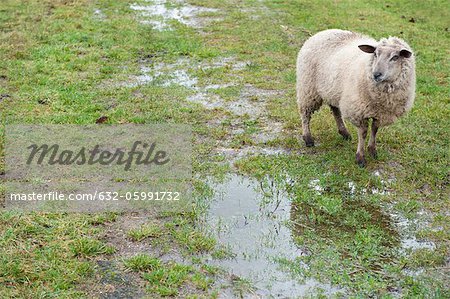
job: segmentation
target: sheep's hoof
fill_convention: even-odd
[[[346,131],[339,131],[339,133],[343,138],[345,140],[350,140],[352,139],[350,134]]]
[[[356,163],[362,168],[364,168],[366,166],[366,162],[364,156],[358,153],[356,155]]]
[[[372,158],[377,159],[377,151],[375,147],[368,147],[368,151],[371,157],[374,157]]]
[[[314,140],[311,135],[305,135],[304,134],[303,139],[305,143],[306,147],[313,147],[314,145]]]

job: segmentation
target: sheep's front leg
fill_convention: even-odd
[[[358,128],[358,146],[356,154],[356,163],[361,167],[365,167],[366,161],[365,163],[364,150],[365,141],[367,134],[368,126],[368,122],[369,121],[365,120],[364,121],[363,120]]]
[[[376,136],[379,126],[379,124],[377,120],[375,119],[373,119],[371,127],[371,134],[369,138],[368,147],[368,151],[371,156],[376,159],[377,158],[376,141]]]

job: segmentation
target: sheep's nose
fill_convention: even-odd
[[[373,75],[374,80],[378,82],[379,81],[381,80],[382,74],[381,72],[374,72]]]

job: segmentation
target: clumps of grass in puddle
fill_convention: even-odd
[[[425,241],[420,241],[422,248],[404,251],[402,232],[398,227],[383,203],[396,194],[376,191],[385,189],[387,182],[380,178],[380,174],[364,170],[355,172],[347,170],[346,176],[331,173],[327,171],[333,162],[318,163],[309,157],[299,156],[280,156],[276,159],[260,156],[241,160],[236,163],[237,168],[244,173],[250,173],[255,176],[276,175],[282,168],[292,182],[287,190],[293,198],[290,214],[290,225],[296,243],[304,253],[293,260],[282,258],[278,259],[282,266],[300,279],[313,278],[343,287],[346,293],[362,296],[378,296],[399,293],[403,295],[431,296],[431,294],[444,294],[445,279],[440,275],[422,276],[418,279],[414,279],[402,270],[406,267],[437,267],[445,262],[443,246],[438,250],[429,247]],[[318,153],[314,160],[324,161]],[[433,283],[429,286],[430,277],[435,277]],[[336,172],[340,168],[335,166]]]
[[[207,262],[225,269],[230,276],[232,289],[239,297],[246,290],[245,296],[252,294],[256,296],[267,297],[287,296],[289,297],[302,296],[317,288],[327,289],[327,294],[335,294],[337,289],[310,279],[305,283],[292,277],[289,272],[280,271],[278,260],[284,258],[291,260],[303,253],[293,242],[290,229],[286,225],[290,214],[289,199],[281,188],[286,187],[286,178],[277,178],[265,177],[259,181],[236,175],[225,176],[223,181],[216,181],[211,178],[209,182],[214,191],[210,199],[203,226],[217,238],[219,245]],[[252,287],[242,289],[242,285]],[[243,284],[239,282],[249,282]]]
[[[138,242],[144,241],[146,239],[153,239],[155,244],[159,242],[161,246],[166,247],[170,244],[174,244],[186,255],[190,255],[197,254],[214,250],[216,243],[215,239],[196,228],[188,218],[184,218],[179,216],[175,216],[158,223],[144,224],[138,228],[127,231],[127,236],[132,240]]]
[[[125,267],[133,271],[138,272],[143,279],[148,282],[148,288],[149,292],[163,296],[185,296],[189,294],[179,294],[181,287],[185,290],[188,289],[187,285],[194,289],[194,294],[198,295],[198,291],[206,292],[211,285],[212,285],[213,281],[208,275],[207,268],[198,269],[193,266],[184,265],[172,262],[163,263],[159,258],[150,256],[145,254],[139,254],[124,261]]]
[[[168,223],[164,226],[168,229],[169,234],[173,237],[174,241],[183,249],[190,253],[199,253],[212,251],[215,247],[216,241],[213,237],[204,233],[197,228],[194,227],[191,223],[187,223],[185,219],[180,218]]]

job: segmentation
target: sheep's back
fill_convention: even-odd
[[[357,46],[361,44],[371,44],[375,42],[374,40],[354,32],[334,29],[320,32],[308,39],[303,46],[299,53],[297,69],[297,76],[299,81],[308,82],[325,102],[335,106],[339,106],[339,101],[341,97],[343,84],[342,80],[348,80],[349,76],[356,75],[351,73],[358,72],[359,64],[362,64],[367,57],[367,54],[361,51]],[[352,67],[356,70],[351,71]]]

